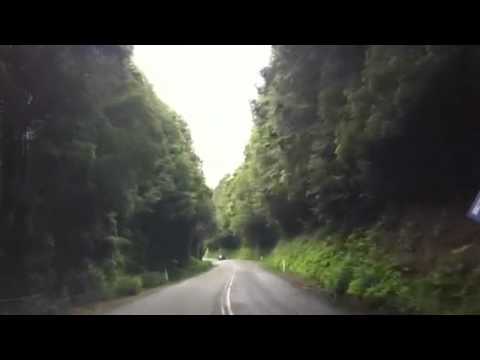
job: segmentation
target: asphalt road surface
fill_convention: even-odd
[[[332,304],[327,297],[306,289],[292,281],[263,269],[260,265],[254,262],[239,260],[226,260],[215,263],[214,268],[207,272],[176,284],[160,288],[146,296],[140,296],[105,313],[107,315],[274,315],[338,315],[350,313]]]

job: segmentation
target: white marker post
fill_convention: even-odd
[[[165,267],[164,272],[165,276],[165,280],[168,282],[169,281],[167,269]]]
[[[286,268],[286,264],[285,260],[282,260],[282,264],[283,272],[285,273]]]

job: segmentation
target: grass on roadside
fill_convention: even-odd
[[[169,280],[172,281],[178,281],[186,278],[191,277],[203,272],[210,270],[214,265],[209,261],[204,261],[192,258],[187,265],[174,269],[170,269]]]
[[[167,273],[155,271],[156,272],[147,272],[140,275],[123,275],[117,278],[113,285],[114,293],[117,297],[135,295],[141,292],[142,289],[147,289],[169,284],[198,274],[207,271],[214,266],[208,261],[203,261],[193,258],[186,264],[186,265],[168,270]]]
[[[410,313],[451,314],[480,314],[480,271],[463,273],[450,263],[459,263],[445,258],[440,260],[435,268],[425,274],[408,275],[396,266],[395,259],[375,246],[374,237],[383,235],[370,230],[370,232],[352,234],[346,239],[333,235],[328,239],[313,235],[301,237],[285,242],[281,242],[265,260],[267,267],[281,272],[285,260],[286,271],[299,275],[338,296],[344,296],[361,301],[375,308]]]
[[[153,272],[148,272],[144,273],[141,275],[142,283],[142,287],[146,289],[157,287],[165,284],[167,281],[165,277],[165,274],[161,272],[155,272],[151,271]]]
[[[192,258],[187,264],[182,267],[168,270],[168,282],[164,272],[148,272],[138,275],[133,275],[125,274],[117,276],[113,282],[103,282],[101,288],[98,292],[93,301],[86,301],[81,303],[76,306],[76,311],[80,313],[88,311],[89,308],[96,307],[101,302],[108,302],[121,299],[130,296],[138,295],[144,290],[170,284],[196,275],[211,269],[214,265],[209,261],[203,261]]]
[[[131,276],[125,275],[120,277],[116,280],[115,287],[115,294],[118,296],[130,296],[138,294],[142,290],[143,286],[142,277],[138,276]]]
[[[255,250],[248,247],[243,247],[234,250],[230,249],[222,249],[214,251],[209,251],[208,256],[210,258],[217,258],[221,254],[225,255],[228,259],[232,259],[255,260],[259,260],[261,256],[260,256],[259,252]]]

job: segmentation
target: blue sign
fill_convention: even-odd
[[[467,215],[469,218],[479,223],[480,223],[480,192],[475,199]]]

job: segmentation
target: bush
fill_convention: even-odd
[[[129,296],[138,294],[142,288],[142,278],[138,276],[123,275],[118,278],[115,284],[115,291],[116,295],[121,296]]]
[[[258,259],[259,257],[253,249],[249,247],[242,247],[236,251],[232,252],[230,255],[230,257],[238,259],[251,260]]]
[[[466,273],[460,265],[459,259],[445,259],[438,261],[436,266],[427,273],[414,277],[405,275],[397,269],[396,263],[390,255],[380,250],[375,243],[382,234],[377,228],[364,233],[356,232],[340,241],[339,235],[334,235],[336,241],[329,241],[324,238],[297,237],[287,242],[280,243],[265,261],[268,266],[279,271],[285,259],[287,271],[294,272],[336,294],[346,294],[362,300],[368,304],[386,309],[410,313],[453,314],[463,314],[480,313],[480,268]]]
[[[142,283],[144,288],[151,288],[159,286],[165,283],[166,281],[165,276],[163,273],[159,272],[148,272],[143,274],[142,275]]]
[[[212,266],[212,264],[208,261],[204,261],[194,258],[192,258],[189,263],[186,267],[185,269],[187,272],[191,272],[193,274],[209,270]]]
[[[92,290],[96,292],[102,293],[106,291],[108,284],[107,276],[105,275],[105,271],[102,271],[102,269],[98,267],[93,265],[89,265],[88,268],[87,275],[88,273],[88,281]]]
[[[195,258],[191,258],[190,260],[184,267],[175,269],[170,271],[170,276],[171,280],[177,280],[188,277],[193,276],[199,273],[204,272],[212,268],[212,263],[208,261],[203,261]]]
[[[285,260],[287,270],[297,273],[338,295],[349,294],[372,303],[378,303],[399,295],[405,288],[398,271],[393,270],[393,262],[384,254],[380,253],[369,238],[373,235],[367,233],[367,239],[361,234],[352,234],[344,241],[325,241],[326,239],[313,240],[306,238],[297,238],[293,241],[281,243],[266,260],[271,267],[281,270],[283,260]]]
[[[213,250],[226,249],[231,250],[238,249],[241,245],[241,241],[239,237],[231,233],[221,233],[210,243],[207,246]]]

